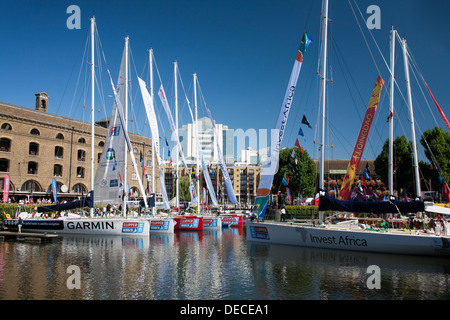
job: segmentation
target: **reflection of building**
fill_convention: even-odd
[[[25,196],[30,195],[49,198],[51,194],[51,179],[54,178],[57,182],[58,196],[73,197],[90,192],[91,178],[90,170],[91,148],[91,123],[59,116],[48,113],[48,94],[39,92],[36,96],[36,106],[34,110],[27,108],[0,102],[0,190],[3,190],[4,177],[7,173],[10,178],[10,193],[11,197]],[[137,161],[139,161],[141,153],[144,161],[151,159],[151,140],[136,134],[130,134],[130,136]],[[99,122],[95,129],[95,166],[102,151],[107,129]],[[133,193],[138,189],[137,176],[129,159],[127,181]],[[67,186],[67,192],[61,192],[61,186]],[[142,171],[138,174],[142,175]]]

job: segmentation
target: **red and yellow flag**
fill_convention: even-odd
[[[367,110],[362,123],[356,143],[354,147],[353,153],[348,166],[347,170],[339,195],[339,199],[344,201],[348,199],[351,191],[353,181],[364,150],[367,139],[379,102],[382,88],[384,84],[384,80],[379,76],[378,76],[371,96]]]

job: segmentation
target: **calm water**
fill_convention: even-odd
[[[450,298],[450,259],[344,252],[285,246],[253,244],[245,241],[245,230],[230,229],[217,232],[207,231],[197,233],[183,232],[170,235],[152,235],[148,238],[84,236],[65,236],[46,244],[6,241],[0,241],[0,300],[120,300],[125,299],[182,300],[288,300],[303,299],[307,300],[394,299],[415,299],[430,300]],[[371,265],[379,265],[381,273],[381,289],[368,289],[367,284],[367,268]],[[79,267],[81,289],[68,289],[67,281],[71,274],[66,271],[71,264]]]

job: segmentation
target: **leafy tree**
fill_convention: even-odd
[[[425,154],[431,165],[432,172],[429,173],[429,178],[432,180],[433,190],[440,190],[441,183],[439,181],[439,173],[441,174],[443,181],[450,182],[450,134],[446,132],[440,127],[436,127],[433,129],[429,129],[424,132],[420,140],[421,145],[425,148]]]
[[[180,177],[179,186],[179,197],[180,201],[191,201],[191,198],[189,188],[189,182],[190,184],[189,178],[186,174],[185,176]]]
[[[406,136],[400,136],[395,139],[393,143],[394,155],[393,154],[394,166],[394,184],[393,189],[399,192],[406,187],[406,192],[410,195],[415,195],[413,162],[412,147],[412,143],[407,141]],[[387,139],[384,144],[381,152],[375,160],[375,170],[385,184],[388,185],[389,165],[389,139]]]
[[[295,148],[286,148],[281,150],[279,156],[279,168],[277,173],[275,174],[272,189],[272,191],[275,195],[280,189],[284,194],[286,191],[286,187],[281,183],[285,172],[289,178],[289,184],[286,186],[290,189],[292,197],[294,198],[299,194],[304,197],[310,197],[314,195],[315,187],[314,185],[317,173],[314,163],[306,150],[302,153],[299,148],[293,147]],[[295,154],[295,158],[291,156],[294,149]],[[295,160],[295,159],[297,159],[297,164]]]

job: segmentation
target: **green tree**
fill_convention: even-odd
[[[272,189],[272,191],[275,195],[280,189],[284,194],[286,191],[286,187],[281,183],[285,172],[289,178],[289,183],[287,186],[290,190],[293,198],[296,198],[300,190],[300,195],[304,197],[310,197],[314,195],[315,187],[315,181],[317,173],[314,163],[306,150],[302,153],[299,148],[293,147],[295,148],[286,148],[281,150],[279,156],[279,168],[277,173],[275,174]],[[295,158],[291,156],[294,149],[295,154]],[[295,160],[295,159],[297,159],[297,164]]]
[[[412,143],[407,140],[405,136],[400,136],[395,139],[393,143],[394,155],[393,153],[394,167],[394,184],[393,189],[399,192],[406,187],[406,192],[410,195],[415,196],[413,161],[412,148]],[[381,152],[375,160],[375,170],[385,184],[388,185],[389,164],[389,139],[387,139],[384,144]]]
[[[180,177],[179,186],[179,197],[180,201],[186,202],[187,201],[191,201],[191,197],[189,189],[189,185],[190,183],[189,178],[187,175]]]
[[[434,190],[439,190],[441,185],[439,181],[439,172],[441,175],[443,180],[449,183],[450,181],[450,134],[446,132],[440,127],[436,127],[433,129],[429,129],[424,132],[420,140],[421,145],[425,148],[425,155],[431,164],[430,168],[433,169],[428,178],[431,179]]]

